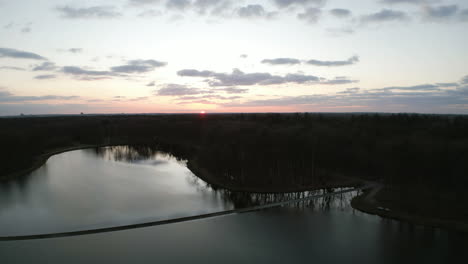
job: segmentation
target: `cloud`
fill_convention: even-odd
[[[19,115],[20,113],[29,114],[31,113],[35,115],[42,114],[78,114],[86,110],[95,112],[99,111],[102,112],[109,112],[109,109],[103,108],[104,107],[90,109],[91,106],[88,104],[61,104],[39,103],[6,103],[4,104],[0,104],[0,115],[6,116],[9,115]]]
[[[25,71],[26,69],[18,67],[10,66],[0,66],[0,70],[12,70],[21,71]]]
[[[450,87],[457,87],[458,85],[458,83],[437,83],[436,85],[440,87],[445,87],[443,88]]]
[[[421,84],[423,85],[409,86],[395,86],[387,87],[380,89],[375,89],[375,91],[392,91],[396,90],[413,91],[437,91],[441,89],[439,88],[446,87],[444,84],[440,85],[436,84]]]
[[[77,53],[82,53],[83,51],[83,49],[81,48],[70,48],[69,50],[68,48],[68,52],[76,54]]]
[[[78,8],[67,6],[60,6],[55,8],[61,14],[63,18],[73,19],[92,18],[97,18],[101,19],[110,18],[114,18],[122,16],[122,14],[116,11],[114,6],[94,6],[88,7]]]
[[[360,90],[360,88],[356,88],[358,87],[354,88],[348,88],[344,91],[339,92],[336,94],[354,94],[359,92]]]
[[[32,27],[27,26],[25,28],[24,26],[21,30],[22,33],[30,33],[32,29],[30,28]]]
[[[15,26],[15,23],[11,22],[3,26],[4,29],[10,29]]]
[[[165,84],[164,87],[157,90],[155,92],[156,95],[165,96],[179,96],[192,95],[204,93],[199,89],[197,88],[189,88],[189,87],[185,85],[175,84]]]
[[[422,4],[426,3],[432,0],[382,0],[380,1],[386,4]]]
[[[211,71],[201,71],[190,69],[178,71],[178,76],[203,77],[210,77],[211,79],[207,80],[210,86],[216,87],[219,86],[239,86],[262,85],[269,85],[289,83],[299,83],[318,82],[319,78],[315,76],[310,75],[298,74],[288,74],[285,76],[281,76],[273,75],[269,73],[244,73],[238,69],[234,69],[231,73],[218,73]]]
[[[321,84],[328,85],[341,85],[345,84],[356,83],[360,81],[348,79],[347,77],[335,77],[334,79],[326,80],[325,80],[319,83]]]
[[[235,94],[246,93],[250,90],[243,88],[232,87],[228,87],[226,88],[220,88],[216,90],[221,91],[223,91],[229,94]]]
[[[241,58],[246,59],[244,58],[248,58],[248,55],[246,54],[241,54],[240,57]]]
[[[147,84],[146,85],[146,86],[151,87],[155,86],[155,81],[153,81]]]
[[[32,70],[35,71],[51,71],[56,69],[58,67],[52,62],[46,61],[39,65],[34,66]]]
[[[0,48],[0,58],[5,57],[20,59],[24,59],[43,60],[47,60],[47,59],[37,54],[30,52],[24,51],[8,48]]]
[[[306,63],[311,65],[329,67],[344,66],[356,64],[358,61],[359,63],[359,58],[358,56],[354,56],[344,61],[325,61],[317,60],[311,59],[313,60],[308,60]]]
[[[273,59],[265,59],[261,61],[261,63],[275,65],[281,65],[288,64],[286,65],[300,64],[301,62],[300,60],[292,58],[277,58]]]
[[[206,94],[208,95],[196,96],[183,96],[176,98],[179,100],[192,100],[209,99],[226,100],[230,100],[242,98],[241,96],[224,96],[212,94]]]
[[[299,13],[297,16],[298,19],[303,20],[311,24],[316,24],[321,16],[322,12],[320,9],[316,8],[307,8],[303,13]]]
[[[338,8],[334,8],[336,9],[332,9],[328,12],[331,12],[329,13],[336,17],[343,18],[351,16],[352,12],[350,10],[346,9]]]
[[[215,75],[216,73],[212,71],[206,71],[208,70],[203,71],[199,71],[194,69],[185,69],[177,72],[177,73],[179,76],[196,77],[210,77]]]
[[[340,28],[327,28],[326,30],[333,36],[337,36],[353,34],[355,31],[355,30],[349,27],[342,27]]]
[[[66,66],[62,68],[62,72],[76,77],[81,80],[97,80],[104,79],[112,77],[121,76],[128,76],[125,74],[134,74],[150,72],[159,67],[164,67],[168,63],[150,59],[148,60],[142,60],[133,60],[127,61],[127,64],[112,67],[107,71],[102,71],[88,70],[80,67],[74,66]]]
[[[273,0],[276,5],[281,8],[284,8],[289,7],[293,5],[308,5],[310,4],[321,5],[327,2],[325,1],[327,0]]]
[[[184,10],[190,6],[191,2],[188,0],[167,0],[166,5],[167,8],[170,9],[180,10]]]
[[[155,17],[160,16],[164,13],[160,12],[162,11],[151,9],[143,11],[139,14],[138,15],[138,16],[143,18],[146,17]]]
[[[424,17],[429,20],[446,20],[454,17],[457,13],[458,9],[459,9],[457,5],[453,5],[433,6],[425,5],[423,9]]]
[[[141,96],[143,97],[139,97],[128,99],[127,101],[133,102],[138,101],[143,101],[149,99],[149,97],[145,96]]]
[[[186,101],[181,102],[177,103],[182,105],[187,104],[200,104],[209,105],[209,104],[213,105],[217,105],[220,104],[209,100],[203,99],[200,100]]]
[[[16,102],[20,102],[39,101],[60,100],[71,100],[78,99],[81,97],[77,96],[59,96],[55,95],[35,96],[18,96],[14,95],[9,92],[0,90],[0,102],[7,102],[11,103]]]
[[[43,80],[48,79],[52,79],[56,78],[56,75],[37,75],[39,76],[35,76],[34,79]]]
[[[468,21],[468,9],[463,9],[465,10],[461,10],[460,15],[461,22],[462,21]]]
[[[464,77],[461,81],[462,84],[468,84],[468,75]]]
[[[208,12],[209,10],[212,15],[219,15],[221,14],[229,8],[232,4],[233,3],[229,0],[196,0],[193,4],[195,8],[199,14],[204,14]]]
[[[129,0],[129,4],[134,5],[145,5],[154,4],[160,2],[160,0]]]
[[[250,5],[243,7],[239,8],[238,13],[239,16],[242,17],[246,18],[257,17],[263,16],[265,13],[263,6],[256,4],[258,5]]]
[[[405,12],[388,9],[382,9],[381,11],[367,15],[362,16],[361,18],[361,22],[365,24],[368,23],[380,23],[384,22],[401,21],[405,21],[409,20],[409,17]]]
[[[257,107],[272,106],[276,107],[287,106],[292,106],[310,110],[313,109],[323,109],[331,108],[340,110],[359,107],[369,111],[410,112],[445,112],[452,113],[454,111],[468,113],[468,86],[458,85],[457,87],[449,89],[438,89],[442,86],[450,85],[454,83],[441,83],[439,84],[425,84],[410,86],[389,87],[377,89],[371,89],[365,90],[358,88],[347,88],[346,90],[332,94],[324,94],[293,96],[277,96],[272,98],[242,102],[228,103],[221,105],[225,107]]]
[[[111,71],[117,73],[143,73],[147,72],[152,71],[156,68],[166,66],[167,64],[168,63],[164,62],[153,60],[130,60],[132,61],[128,61],[126,65],[123,65],[111,67]]]
[[[74,66],[66,66],[62,68],[62,72],[76,77],[81,80],[96,80],[105,79],[116,75],[115,73],[108,71],[101,71],[87,70],[80,67]]]

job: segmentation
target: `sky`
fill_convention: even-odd
[[[464,0],[243,0],[81,0],[0,0],[0,116],[26,114],[133,113],[260,112],[400,112],[468,114],[468,2]]]

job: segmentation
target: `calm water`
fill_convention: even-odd
[[[0,235],[14,235],[77,230],[171,218],[225,210],[233,208],[233,203],[222,199],[220,194],[215,192],[192,174],[186,167],[184,161],[178,161],[173,156],[161,152],[139,153],[128,147],[110,147],[101,149],[87,149],[68,152],[52,156],[45,165],[20,182],[0,186]]]
[[[234,263],[296,263],[300,262],[329,263],[449,263],[462,256],[466,261],[468,244],[467,236],[438,229],[425,228],[361,213],[352,209],[348,203],[355,193],[348,193],[284,207],[255,212],[139,229],[83,236],[29,241],[0,242],[1,263],[101,263],[105,262],[122,263]],[[27,234],[55,231],[67,231],[89,227],[123,224],[204,213],[292,198],[308,194],[266,195],[250,195],[214,190],[198,179],[185,167],[185,163],[167,154],[141,151],[122,147],[73,151],[53,156],[46,165],[19,182],[1,186],[0,196],[0,235]]]

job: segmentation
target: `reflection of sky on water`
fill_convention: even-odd
[[[92,149],[74,151],[52,156],[45,165],[20,181],[0,185],[0,235],[37,233],[41,232],[64,231],[133,223],[148,220],[164,219],[225,210],[233,208],[232,204],[222,199],[210,189],[196,189],[186,180],[193,175],[181,162],[170,155],[158,152],[147,159],[130,155],[131,159],[124,159],[122,155],[123,148],[106,148],[100,152],[105,155],[96,155],[96,151]],[[129,160],[133,162],[120,162]]]

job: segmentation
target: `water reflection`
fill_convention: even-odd
[[[284,193],[263,193],[241,192],[236,192],[214,186],[202,180],[193,174],[187,174],[186,179],[187,183],[200,192],[210,192],[219,197],[228,204],[233,204],[235,208],[243,208],[273,203],[281,202],[319,195],[331,193],[351,188],[330,188],[311,191]],[[135,145],[133,146],[114,146],[102,148],[95,148],[90,150],[99,157],[109,161],[127,162],[134,164],[152,165],[155,166],[166,163],[169,159],[177,162],[185,167],[187,160],[175,157],[171,154],[161,151],[156,147]],[[302,208],[304,207],[317,208],[321,210],[328,210],[332,206],[335,208],[344,208],[357,193],[354,192],[333,196],[329,196],[300,202],[292,204],[288,204],[289,207]]]
[[[426,228],[361,213],[352,209],[349,203],[357,191],[313,199],[277,208],[236,215],[155,227],[69,238],[34,241],[20,241],[0,243],[0,254],[3,259],[24,263],[33,262],[41,263],[60,262],[79,263],[105,260],[115,262],[145,262],[149,259],[175,263],[247,263],[298,263],[302,262],[335,263],[351,262],[368,263],[452,263],[456,256],[465,254],[468,241],[466,236],[438,229]],[[320,194],[326,194],[341,189],[327,189],[307,192],[287,193],[253,193],[233,192],[212,186],[197,177],[185,167],[185,161],[153,148],[144,148],[136,146],[119,146],[69,152],[53,156],[47,164],[26,177],[14,182],[0,184],[0,235],[15,235],[76,230],[92,227],[133,223],[147,220],[164,219],[273,203]],[[48,257],[44,252],[53,252]]]
[[[334,189],[292,193],[256,193],[234,192],[212,186],[195,176],[186,166],[186,160],[178,158],[155,147],[137,146],[116,146],[72,151],[52,156],[46,164],[26,177],[10,182],[0,184],[0,235],[18,235],[69,231],[137,223],[203,214],[285,201],[335,191]],[[326,197],[289,204],[289,208],[309,208],[313,210],[328,210],[333,207],[346,207],[353,194]]]
[[[177,157],[169,153],[164,152],[155,147],[137,145],[127,146],[112,146],[108,147],[98,148],[89,149],[89,151],[95,154],[99,157],[106,160],[111,161],[126,162],[134,164],[153,165],[167,164],[168,160],[178,162],[182,165],[186,165],[186,160]]]

